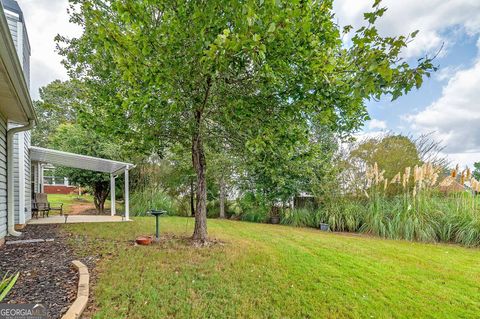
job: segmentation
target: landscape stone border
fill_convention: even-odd
[[[6,245],[25,244],[36,243],[49,242],[53,242],[54,240],[54,238],[51,238],[47,239],[35,239],[17,240],[10,240],[6,242]]]
[[[76,299],[62,318],[63,319],[78,319],[81,315],[85,309],[87,305],[89,294],[89,273],[88,268],[81,262],[77,260],[72,261],[73,265],[77,268],[79,275],[78,290]]]

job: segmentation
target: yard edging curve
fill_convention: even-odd
[[[72,263],[77,269],[79,274],[79,280],[78,284],[77,297],[66,313],[62,317],[62,319],[79,319],[86,307],[88,302],[89,292],[89,272],[87,267],[81,262],[77,260],[72,261]]]

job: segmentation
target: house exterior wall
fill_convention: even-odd
[[[5,10],[5,14],[9,29],[22,67],[26,82],[29,88],[30,82],[30,61],[31,49],[29,41],[26,27],[22,10],[16,1],[12,0],[1,0],[4,6]]]
[[[24,197],[25,205],[25,220],[27,221],[31,219],[31,212],[32,194],[31,179],[32,181],[31,170],[30,152],[31,140],[31,131],[24,132],[25,136],[24,141],[24,148],[23,148],[25,160],[24,162],[25,174],[25,187],[24,185],[25,193],[25,199]]]
[[[14,166],[13,170],[14,180],[14,196],[15,224],[25,224],[31,217],[31,167],[29,151],[31,135],[30,131],[15,133],[14,140]],[[29,88],[30,76],[30,58],[31,50],[22,10],[16,1],[12,0],[1,0],[4,6],[6,19],[19,59],[27,85]],[[9,123],[8,128],[18,126],[13,123]]]
[[[15,224],[25,224],[31,217],[31,167],[29,151],[31,131],[16,133],[14,139],[13,155],[14,159],[13,171],[14,173],[14,198],[15,220]]]
[[[7,148],[6,144],[7,136],[7,122],[0,113],[0,245],[3,238],[7,233]]]

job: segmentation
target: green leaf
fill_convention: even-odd
[[[269,27],[267,32],[272,33],[276,30],[276,25],[273,21],[269,26]]]
[[[15,284],[18,278],[20,273],[18,271],[17,274],[15,276],[5,277],[4,277],[0,283],[1,288],[0,291],[0,301],[2,301],[7,295],[13,287]]]

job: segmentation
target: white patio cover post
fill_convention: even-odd
[[[39,193],[44,193],[44,179],[43,164],[39,162],[38,165],[38,169],[39,187]]]
[[[125,200],[125,220],[129,221],[129,167],[127,166],[124,173],[125,175],[125,188],[124,192]]]
[[[110,174],[110,184],[111,202],[111,216],[114,216],[116,213],[115,193],[115,176],[114,174]]]

